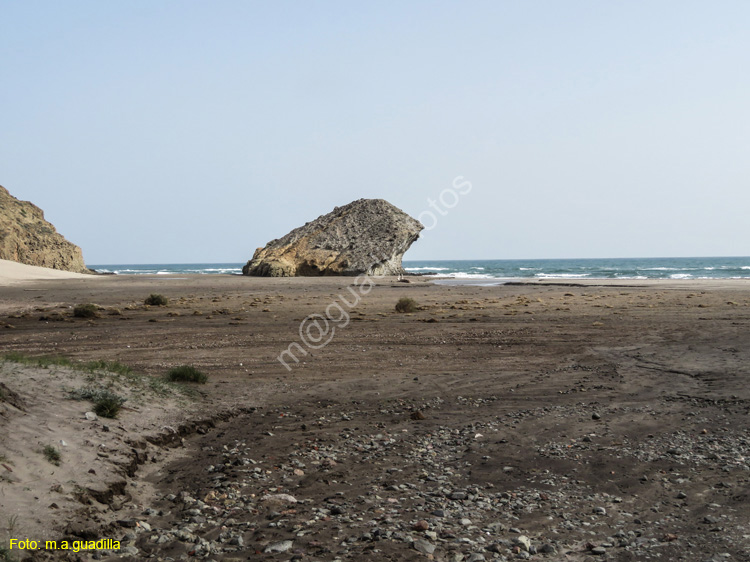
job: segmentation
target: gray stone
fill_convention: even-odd
[[[293,546],[293,540],[285,540],[279,542],[273,543],[269,545],[264,549],[264,553],[281,553],[289,551]]]
[[[521,548],[521,550],[528,552],[532,543],[528,537],[524,535],[519,535],[521,536],[513,538],[513,543]]]
[[[423,539],[417,539],[413,544],[414,549],[421,553],[428,555],[432,555],[436,549],[435,545]]]

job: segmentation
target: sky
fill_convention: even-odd
[[[406,254],[406,259],[501,259],[750,255],[747,214],[750,206],[750,7],[747,1],[635,0],[626,2],[578,1],[292,1],[0,0],[0,183],[18,198],[34,202],[65,237],[82,248],[87,264],[246,262],[257,248],[342,204],[361,198],[384,198],[430,227]]]

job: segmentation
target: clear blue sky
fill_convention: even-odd
[[[518,1],[426,2],[76,1],[0,0],[0,185],[42,207],[61,233],[83,248],[86,263],[245,262],[257,247],[338,206],[362,197],[386,199],[416,217],[461,175],[473,186],[407,254],[407,259],[521,258],[750,255],[750,3],[745,1]]]

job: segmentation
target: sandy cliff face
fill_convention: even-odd
[[[44,219],[44,212],[30,202],[21,201],[12,196],[4,187],[0,186],[0,259],[10,260],[25,264],[81,273],[88,272],[83,259],[81,249],[68,241],[58,233],[53,225]]]
[[[423,225],[399,209],[382,199],[360,199],[342,207],[337,207],[331,212],[292,231],[280,239],[271,241],[263,248],[258,248],[253,257],[242,270],[247,275],[279,277],[293,276],[354,275],[365,273],[376,275],[397,275],[403,273],[402,256],[418,237]]]

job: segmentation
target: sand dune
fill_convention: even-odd
[[[35,280],[64,279],[88,279],[93,278],[93,276],[41,267],[27,265],[7,260],[0,260],[0,286],[5,286]]]

